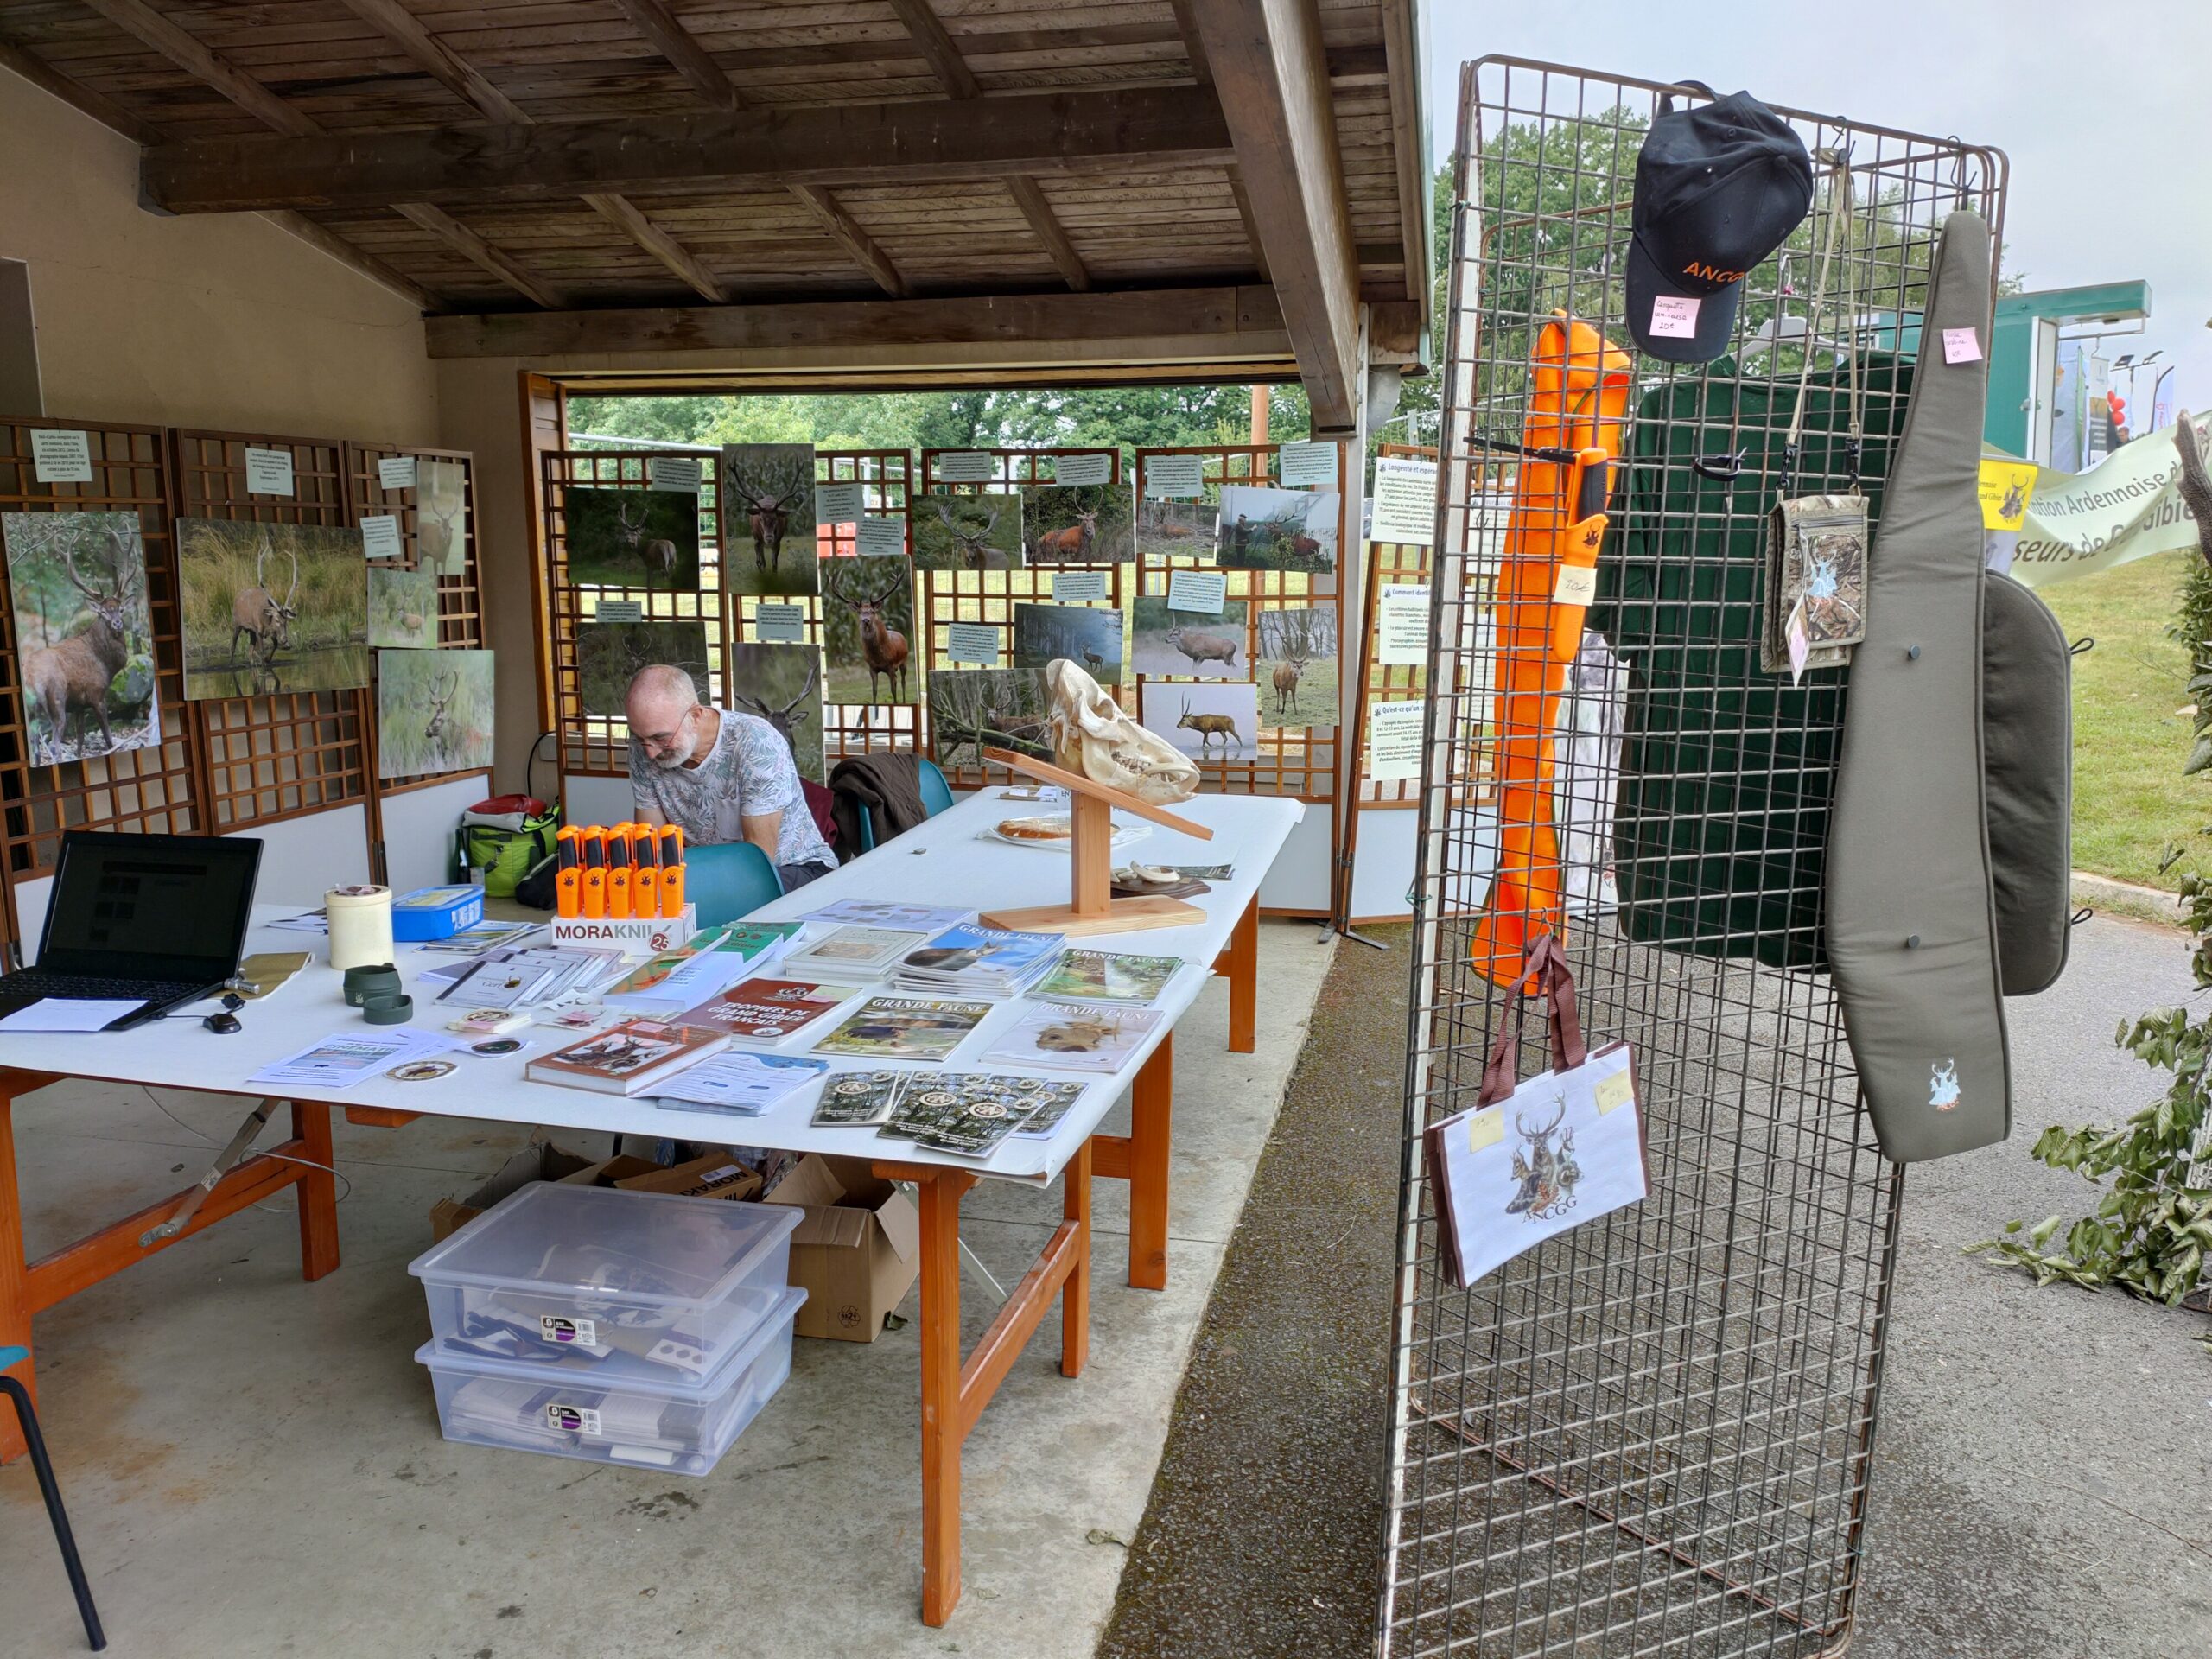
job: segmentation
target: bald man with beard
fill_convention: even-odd
[[[639,670],[628,688],[626,707],[632,737],[629,759],[634,817],[643,823],[677,825],[690,844],[707,845],[750,842],[766,852],[788,893],[830,872],[836,861],[807,808],[790,747],[767,721],[699,702],[690,675],[671,665],[658,664]]]

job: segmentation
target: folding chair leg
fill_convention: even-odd
[[[0,1375],[0,1389],[10,1397],[29,1452],[92,1649],[99,1652],[107,1647],[38,1422],[26,1390],[15,1378]]]

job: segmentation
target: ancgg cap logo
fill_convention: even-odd
[[[1740,281],[1747,273],[1743,270],[1725,270],[1711,265],[1694,261],[1683,268],[1683,275],[1698,280],[1720,283],[1732,283]]]
[[[1948,1111],[1959,1104],[1961,1090],[1955,1071],[1955,1059],[1948,1059],[1938,1065],[1931,1065],[1929,1105],[1938,1110]]]

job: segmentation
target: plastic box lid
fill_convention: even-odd
[[[787,1239],[803,1218],[797,1207],[642,1192],[555,1182],[528,1184],[411,1262],[408,1271],[428,1282],[490,1289],[521,1289],[650,1306],[709,1306],[723,1300]],[[591,1282],[549,1275],[548,1267],[565,1246],[589,1242],[600,1269]]]
[[[690,1402],[712,1402],[739,1381],[773,1342],[791,1340],[793,1320],[809,1295],[805,1288],[793,1287],[745,1342],[734,1345],[706,1378],[693,1381],[664,1370],[654,1375],[643,1366],[612,1367],[606,1372],[578,1371],[488,1356],[455,1354],[441,1349],[435,1338],[423,1344],[413,1356],[417,1363],[435,1372],[533,1382],[579,1391],[641,1394]]]

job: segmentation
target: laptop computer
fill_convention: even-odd
[[[238,973],[264,843],[259,839],[73,830],[64,836],[35,966],[0,976],[0,1015],[47,998],[137,1001],[142,1006],[102,1028],[125,1030],[218,989]]]

